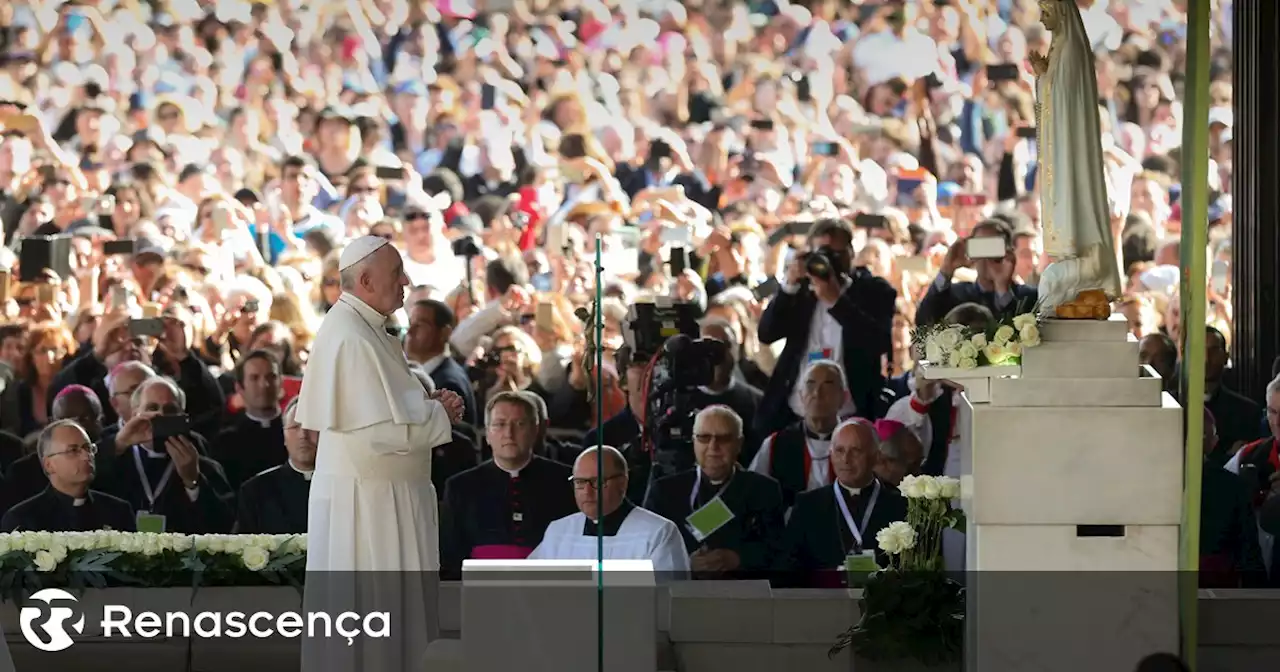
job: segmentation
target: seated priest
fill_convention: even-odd
[[[784,506],[790,508],[798,494],[807,491],[826,488],[834,482],[830,466],[831,436],[840,419],[840,412],[849,399],[844,371],[840,364],[831,360],[818,360],[809,365],[805,371],[797,393],[803,409],[803,418],[764,440],[749,467],[751,471],[770,476],[778,481],[782,490]]]
[[[121,428],[109,445],[98,445],[96,465],[101,490],[127,500],[138,513],[139,530],[194,534],[225,533],[232,528],[234,512],[231,502],[234,496],[221,466],[215,461],[202,455],[203,437],[189,429],[157,437],[153,434],[154,424],[177,425],[185,415],[186,395],[172,379],[156,376],[140,382],[131,396],[132,417]]]
[[[237,500],[238,513],[233,533],[248,534],[298,534],[307,532],[309,494],[318,441],[318,432],[304,429],[294,420],[299,397],[294,397],[289,403],[282,415],[284,443],[287,454],[285,461],[250,478],[241,486]]]
[[[907,519],[907,503],[897,488],[883,483],[875,475],[874,468],[878,459],[878,444],[875,430],[870,422],[853,417],[839,425],[833,434],[831,460],[836,479],[832,486],[810,491],[797,496],[786,530],[788,549],[786,568],[798,572],[803,582],[813,585],[834,585],[844,580],[845,574],[842,570],[848,557],[874,550],[878,565],[886,567],[888,561],[878,549],[876,534],[891,523]]]
[[[211,457],[223,466],[232,489],[237,489],[247,480],[268,469],[282,465],[288,457],[284,437],[280,406],[282,391],[281,364],[273,352],[259,349],[248,353],[236,365],[234,370],[235,388],[243,400],[244,408],[229,418],[211,447]]]
[[[53,401],[50,421],[63,420],[73,420],[84,430],[92,442],[97,443],[103,432],[101,421],[103,408],[96,392],[85,386],[75,384],[64,387]],[[8,485],[5,490],[0,490],[0,514],[17,503],[40,494],[49,485],[42,459],[37,451],[18,458],[10,465],[6,474]]]
[[[63,532],[108,529],[133,532],[135,525],[133,508],[124,500],[90,489],[94,476],[94,457],[96,449],[87,432],[73,419],[54,420],[42,430],[37,441],[37,454],[48,478],[48,485],[41,493],[14,506],[0,518],[0,532],[27,531]]]
[[[486,439],[492,450],[492,459],[452,477],[446,482],[441,517],[441,567],[446,579],[456,578],[465,559],[523,559],[529,556],[542,540],[549,524],[576,511],[572,490],[565,485],[572,475],[571,467],[534,454],[540,434],[539,410],[529,393],[505,391],[495,394],[487,400],[485,411]]]
[[[715,578],[727,573],[741,574],[769,571],[782,551],[784,523],[781,489],[774,479],[739,467],[737,461],[744,439],[744,420],[729,406],[715,405],[703,409],[695,416],[693,433],[696,468],[660,479],[649,489],[644,507],[679,525],[690,557],[690,566],[699,578]]]
[[[651,560],[654,571],[669,577],[683,576],[689,572],[689,557],[678,529],[674,523],[656,514],[636,506],[626,499],[629,478],[625,456],[613,446],[587,448],[575,461],[570,481],[579,511],[550,523],[543,540],[529,557],[533,559],[577,560],[593,560],[598,558],[598,534],[603,536],[603,559]]]

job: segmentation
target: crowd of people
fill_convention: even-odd
[[[646,508],[681,537],[670,564],[707,572],[834,569],[854,547],[874,550],[874,530],[902,505],[893,486],[907,474],[942,473],[954,429],[953,388],[913,377],[912,329],[943,321],[969,323],[1034,303],[1044,256],[1036,175],[1034,76],[1028,58],[1050,44],[1034,0],[739,1],[605,0],[251,2],[186,0],[31,0],[0,4],[0,219],[3,223],[0,346],[0,508],[5,529],[163,528],[183,532],[303,532],[317,437],[293,419],[310,356],[318,326],[345,291],[340,266],[349,241],[371,235],[393,244],[411,287],[386,326],[427,383],[462,400],[450,441],[433,450],[432,476],[442,503],[441,559],[447,572],[467,558],[534,553],[553,522],[579,511],[608,528],[610,512]],[[1117,307],[1140,342],[1142,360],[1173,386],[1181,357],[1180,283],[1182,74],[1186,71],[1185,4],[1174,0],[1078,0],[1095,52],[1111,213],[1125,267],[1125,292]],[[1231,344],[1232,99],[1229,0],[1216,1],[1211,70],[1207,405],[1214,435],[1206,438],[1204,562],[1225,582],[1280,582],[1276,551],[1255,524],[1280,493],[1280,382],[1253,400],[1223,386]],[[644,431],[647,361],[627,356],[628,309],[662,298],[694,305],[701,336],[725,344],[712,380],[691,395],[697,418],[685,462],[668,463]],[[685,521],[720,493],[733,521],[703,535]],[[1005,258],[968,260],[964,242],[975,236],[1002,238]],[[599,283],[604,336],[589,345],[580,309],[592,307]],[[598,459],[608,462],[605,492],[588,482]],[[829,275],[806,263],[816,251],[831,263]],[[605,366],[583,365],[599,347]]]

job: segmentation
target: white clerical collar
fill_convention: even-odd
[[[863,489],[871,487],[875,483],[874,478],[871,483],[869,483],[861,488],[850,487],[838,482],[841,488],[851,496],[858,496]]]
[[[293,460],[288,458],[287,462],[288,466],[303,476],[304,480],[309,481],[312,479],[313,473],[314,470],[307,470],[301,468],[291,461]]]
[[[532,456],[530,456],[525,462],[515,469],[511,469],[501,466],[495,459],[494,463],[497,467],[512,477],[518,477],[521,471],[529,465],[532,460]]]
[[[87,502],[87,498],[74,498],[73,501],[73,507],[81,507]]]
[[[339,301],[345,303],[357,312],[364,320],[377,329],[381,330],[385,328],[388,316],[384,315],[354,295],[349,293],[344,293],[339,296]]]
[[[259,416],[254,414],[246,408],[245,411],[245,416],[249,419],[257,423],[264,428],[268,428],[281,414],[279,409],[277,408],[273,414],[269,416]]]

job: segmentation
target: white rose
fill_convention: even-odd
[[[297,552],[304,553],[307,551],[307,534],[298,534],[293,537],[291,541],[291,549]]]
[[[942,331],[935,336],[935,340],[939,347],[948,352],[954,350],[963,338],[963,334],[960,328],[956,327],[952,327]]]
[[[159,535],[151,534],[142,540],[141,551],[145,556],[156,556],[163,552],[163,543]]]
[[[939,345],[932,341],[925,344],[925,360],[934,364],[939,364],[944,362],[946,358],[944,352]]]
[[[898,554],[914,547],[916,540],[916,532],[906,522],[898,521],[891,524],[877,533],[876,540],[881,551],[891,555]]]
[[[960,486],[960,482],[957,478],[945,477],[937,477],[936,480],[940,488],[941,493],[940,498],[949,500],[959,498],[961,493]]]
[[[984,347],[987,343],[986,337],[984,333],[978,333],[972,336],[970,340],[973,345],[978,348]]]
[[[993,365],[999,365],[1005,360],[1008,355],[1007,348],[995,343],[989,343],[984,349],[984,354],[989,363]]]
[[[13,548],[10,534],[4,533],[6,534],[0,534],[0,557],[10,552]]]
[[[241,558],[246,569],[253,571],[259,571],[266,567],[269,559],[269,554],[265,549],[257,546],[250,545],[245,547],[241,553]]]
[[[46,550],[40,550],[35,553],[34,562],[36,569],[40,572],[51,572],[55,570],[59,564],[54,554]]]
[[[961,365],[960,364],[962,358],[959,352],[954,351],[950,353],[950,355],[947,363],[948,367],[957,368]]]
[[[979,353],[979,349],[970,341],[965,341],[958,346],[957,351],[961,356],[963,358],[972,359],[977,357]]]
[[[926,477],[906,476],[899,485],[899,489],[903,496],[909,498],[922,498],[924,495],[923,486],[921,479]]]
[[[68,557],[69,550],[64,541],[60,539],[55,539],[50,545],[48,549],[50,553],[54,556],[55,562],[60,563]]]
[[[996,331],[993,337],[993,342],[1003,345],[1009,342],[1015,334],[1015,330],[1010,325],[1001,325]]]
[[[924,494],[926,499],[935,500],[941,498],[942,492],[941,487],[936,478],[929,478],[924,484]]]
[[[1040,334],[1036,325],[1029,325],[1022,328],[1020,332],[1020,341],[1023,347],[1034,347],[1040,344]]]
[[[192,536],[184,535],[173,535],[171,539],[171,549],[177,552],[186,552],[190,550],[194,543],[194,539]]]
[[[978,363],[976,359],[971,357],[966,357],[961,359],[958,366],[962,369],[973,369],[977,367]]]
[[[21,544],[21,548],[28,553],[34,553],[42,549],[42,545],[35,533],[29,532],[22,532],[20,538]]]
[[[1030,325],[1035,325],[1037,321],[1036,316],[1032,313],[1026,313],[1015,316],[1012,321],[1013,326],[1016,330],[1020,331]]]

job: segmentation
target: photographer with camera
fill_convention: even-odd
[[[977,303],[986,307],[996,316],[1008,315],[1022,305],[1029,310],[1038,300],[1037,289],[1017,282],[1014,272],[1016,263],[1013,229],[1004,220],[992,218],[979,223],[968,238],[959,240],[950,247],[937,275],[919,306],[915,322],[922,326],[940,321],[955,307],[965,303]],[[970,267],[976,271],[977,277],[975,282],[952,282],[957,269]]]
[[[825,219],[815,223],[808,236],[808,253],[796,256],[788,266],[784,283],[761,317],[759,336],[764,345],[786,338],[786,343],[756,416],[757,435],[766,436],[787,427],[805,414],[801,394],[801,372],[809,363],[832,359],[844,368],[849,396],[840,416],[871,416],[875,396],[884,385],[881,358],[891,352],[891,334],[897,293],[888,282],[863,267],[851,268],[853,227],[845,220]]]

